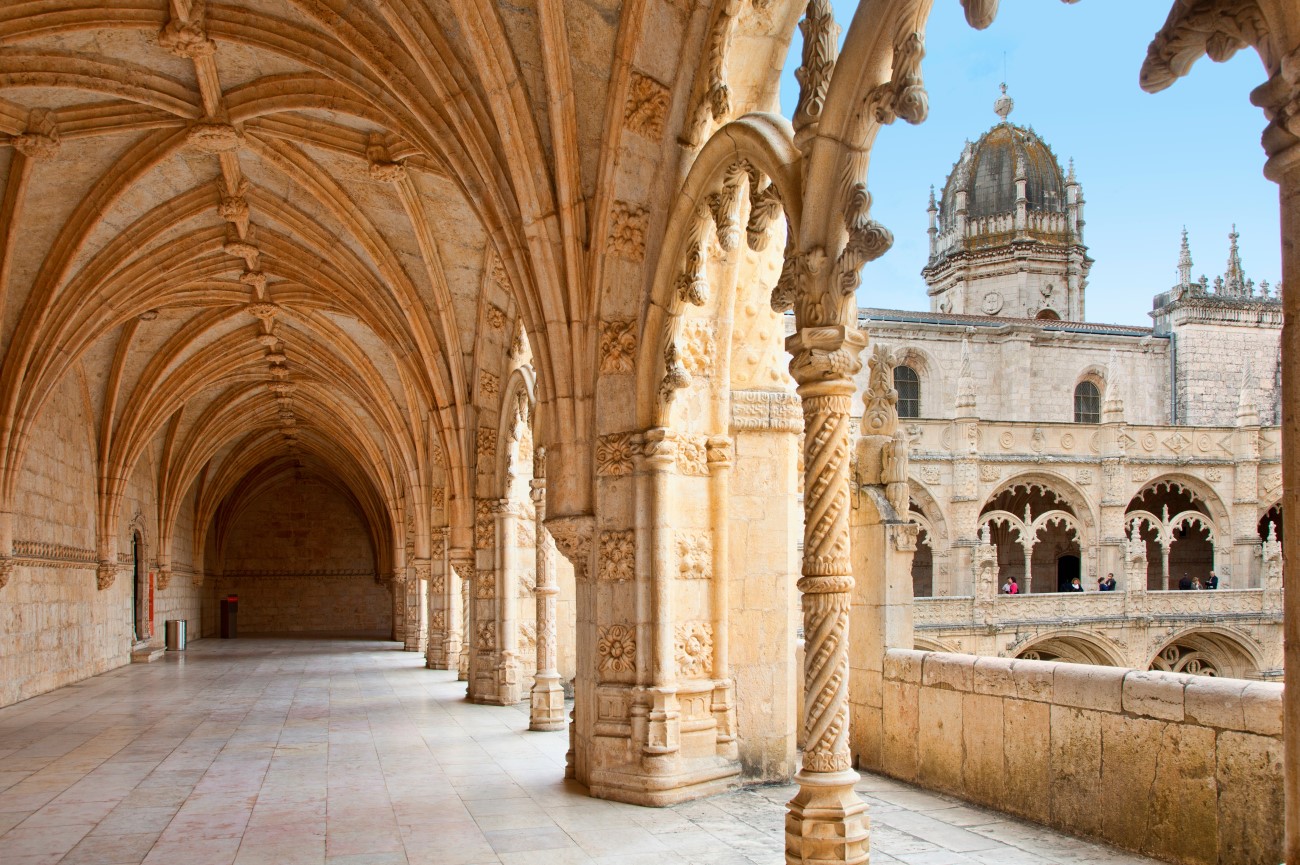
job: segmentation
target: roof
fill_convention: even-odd
[[[1168,338],[1153,332],[1152,328],[1103,323],[992,316],[941,313],[875,308],[859,308],[859,319],[878,322],[997,328],[1010,326],[1058,332],[1132,337],[1137,338],[1147,337]]]

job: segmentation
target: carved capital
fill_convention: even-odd
[[[852,388],[851,378],[861,369],[860,353],[867,344],[867,337],[860,330],[840,325],[814,327],[804,327],[786,339],[786,348],[792,355],[791,374],[801,386],[830,381],[840,381]]]
[[[592,515],[574,515],[546,518],[544,525],[554,540],[557,548],[574,567],[576,580],[586,581],[589,571],[589,561],[593,543],[595,519]]]
[[[97,589],[103,591],[109,588],[114,584],[117,572],[117,568],[116,563],[106,560],[100,560],[97,565],[96,574]]]

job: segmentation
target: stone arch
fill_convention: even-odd
[[[920,597],[951,594],[954,588],[948,562],[951,540],[947,519],[940,503],[926,485],[918,479],[909,477],[909,516],[921,526],[918,538],[917,554],[913,558],[913,596]],[[923,588],[928,585],[930,591],[922,593]]]
[[[1021,659],[1058,661],[1093,665],[1121,667],[1126,665],[1122,648],[1105,636],[1078,629],[1062,629],[1036,635],[1017,650],[1016,658]]]
[[[950,653],[958,653],[959,649],[954,645],[939,638],[922,636],[918,635],[913,637],[913,648],[918,651],[926,651]]]
[[[1263,653],[1254,639],[1234,629],[1221,626],[1192,626],[1166,639],[1147,661],[1147,669],[1202,675],[1244,678],[1264,668]]]
[[[1147,545],[1147,588],[1157,590],[1178,588],[1184,575],[1190,581],[1208,579],[1210,572],[1220,573],[1219,551],[1230,546],[1231,530],[1228,511],[1211,486],[1195,477],[1178,473],[1167,473],[1144,484],[1129,500],[1124,517],[1126,534],[1131,535],[1136,525]],[[1228,575],[1226,567],[1221,573]]]
[[[992,541],[998,549],[999,567],[1004,576],[1016,576],[1023,593],[1064,590],[1060,580],[1062,558],[1077,557],[1080,579],[1086,581],[1095,577],[1095,522],[1087,498],[1073,482],[1054,472],[1040,470],[1007,478],[989,495],[980,511],[974,534],[986,523],[990,524]],[[1025,508],[1031,511],[1026,519]]]
[[[132,641],[137,643],[148,642],[153,636],[153,552],[147,521],[142,512],[137,511],[125,527],[126,549],[130,551],[129,560],[131,568],[132,598]]]

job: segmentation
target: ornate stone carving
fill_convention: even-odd
[[[649,214],[649,208],[623,201],[614,201],[611,210],[611,222],[607,242],[611,254],[629,261],[640,262],[645,259],[645,235]]]
[[[500,390],[500,380],[497,375],[486,371],[481,371],[479,381],[480,394],[490,400],[494,400]]]
[[[159,591],[163,591],[169,588],[174,574],[170,568],[162,568],[160,567],[157,572],[156,582],[156,586]]]
[[[967,22],[971,27],[981,30],[987,28],[994,20],[999,4],[999,0],[961,0]]]
[[[682,365],[693,378],[710,375],[717,361],[717,350],[713,327],[708,321],[701,319],[689,319],[683,323],[680,340]]]
[[[492,621],[480,623],[476,631],[477,639],[477,649],[481,652],[488,652],[495,651],[496,647],[496,623]]]
[[[598,659],[597,667],[599,672],[613,678],[619,678],[634,671],[635,666],[636,650],[635,632],[631,626],[623,624],[616,624],[606,627],[600,627],[597,647]]]
[[[624,122],[629,130],[650,140],[658,140],[663,134],[666,115],[670,102],[670,90],[655,80],[635,70],[631,72],[628,91],[628,100],[625,107]]]
[[[109,589],[115,581],[117,572],[117,568],[116,563],[105,560],[99,560],[96,571],[96,580],[98,590],[103,591]]]
[[[430,625],[433,630],[438,631],[443,631],[446,627],[446,611],[440,609],[432,611],[430,615]]]
[[[684,678],[709,678],[713,673],[713,626],[707,622],[689,622],[676,625],[675,651],[678,675]]]
[[[60,135],[52,111],[37,108],[30,111],[26,131],[11,138],[11,144],[15,150],[32,159],[45,159],[52,158],[57,154],[60,144]]]
[[[601,476],[623,476],[631,474],[633,470],[633,459],[638,453],[639,449],[635,440],[637,435],[634,431],[603,435],[598,438],[596,450],[596,462],[597,474]]]
[[[573,566],[576,580],[583,583],[588,577],[588,563],[593,538],[594,518],[590,515],[576,515],[561,517],[548,517],[543,524],[550,533],[558,549]]]
[[[682,579],[713,579],[713,545],[711,533],[701,531],[679,531],[675,533],[679,575]]]
[[[479,427],[476,440],[476,450],[480,466],[480,471],[490,470],[491,466],[485,462],[496,458],[498,434],[496,429],[488,427]]]
[[[1081,485],[1089,485],[1093,483],[1094,477],[1093,471],[1090,469],[1079,469],[1076,473],[1076,482]]]
[[[879,123],[890,124],[898,117],[914,125],[923,122],[928,114],[928,96],[924,88],[921,73],[921,61],[925,54],[923,34],[916,31],[904,31],[895,43],[891,80],[873,89],[865,99],[867,108]]]
[[[702,207],[692,214],[683,244],[684,254],[682,267],[675,282],[676,294],[680,302],[697,306],[704,306],[709,300],[709,287],[706,270],[707,262],[708,226],[711,218],[706,208]]]
[[[868,384],[863,394],[864,412],[861,423],[862,435],[892,435],[898,426],[897,406],[898,394],[893,385],[894,358],[888,348],[882,345],[876,345],[868,362],[869,370]]]
[[[704,437],[690,434],[684,434],[677,437],[676,466],[679,473],[688,476],[707,476],[709,473],[707,461],[707,445]]]
[[[495,539],[495,516],[490,502],[481,500],[476,505],[475,530],[475,549],[487,549],[493,546]]]
[[[696,74],[705,76],[703,87],[697,85],[695,101],[689,115],[683,138],[689,146],[701,144],[710,119],[723,122],[731,111],[730,92],[726,70],[727,55],[730,51],[736,24],[736,18],[742,6],[742,0],[723,0],[711,24],[704,59],[704,67]]]
[[[518,547],[529,548],[535,545],[535,540],[533,530],[527,521],[522,521],[516,524],[516,543]]]
[[[1000,477],[1000,469],[994,464],[984,463],[980,465],[980,480],[985,483],[994,482]]]
[[[189,145],[204,152],[215,154],[232,152],[239,149],[243,144],[243,134],[230,123],[211,121],[202,121],[192,125],[186,133],[186,140]]]
[[[11,578],[16,566],[15,560],[9,556],[0,557],[0,589],[4,588]]]
[[[764,431],[797,433],[803,430],[802,412],[798,396],[792,393],[777,391],[761,391],[733,390],[731,394],[731,428],[735,431]]]
[[[1139,76],[1140,87],[1149,92],[1157,92],[1168,87],[1178,78],[1186,75],[1195,61],[1204,53],[1217,62],[1227,61],[1240,49],[1249,45],[1257,47],[1267,63],[1272,51],[1272,43],[1263,14],[1255,0],[1177,0],[1164,25],[1151,42]]]
[[[636,322],[631,320],[611,320],[602,323],[599,346],[600,360],[600,372],[605,373],[628,373],[634,371],[635,365],[637,340],[636,333]]]
[[[211,56],[216,50],[216,44],[207,36],[201,20],[187,21],[173,16],[159,32],[157,38],[160,47],[176,56],[191,59]]]
[[[476,573],[475,582],[475,597],[479,599],[494,599],[496,596],[496,581],[494,572],[490,571],[480,571]]]
[[[433,508],[445,508],[445,498],[446,492],[444,488],[440,487],[430,490],[430,503]]]
[[[486,311],[485,316],[487,322],[490,327],[496,330],[504,330],[506,323],[506,314],[502,309],[493,304],[489,304]]]
[[[605,530],[600,533],[598,556],[598,580],[609,582],[625,582],[633,579],[635,564],[635,532],[631,530]]]
[[[838,38],[841,28],[836,24],[830,0],[809,0],[804,18],[798,23],[804,39],[800,67],[794,72],[800,87],[799,97],[793,119],[797,143],[800,147],[819,122],[833,70],[838,56]]]
[[[659,393],[660,399],[666,409],[671,403],[677,391],[690,385],[691,377],[681,361],[676,343],[670,341],[665,350],[665,375],[660,384]]]

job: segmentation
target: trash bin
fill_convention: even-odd
[[[232,639],[237,637],[237,619],[238,595],[231,595],[220,600],[220,639]]]
[[[165,620],[165,646],[167,651],[185,651],[187,646],[187,620]]]

